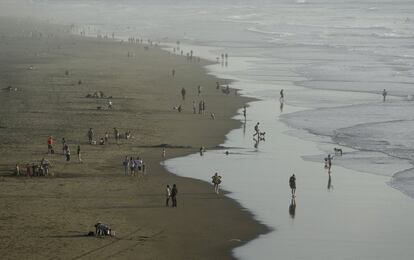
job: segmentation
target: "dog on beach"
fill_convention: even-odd
[[[339,155],[342,156],[343,152],[341,148],[336,148],[335,146],[334,151],[335,155]]]

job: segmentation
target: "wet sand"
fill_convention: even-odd
[[[261,236],[242,247],[234,250],[238,259],[394,259],[413,259],[412,242],[414,209],[412,199],[388,185],[390,177],[360,172],[338,166],[339,161],[349,156],[350,150],[343,146],[344,154],[334,158],[330,178],[323,161],[324,156],[316,143],[290,135],[288,131],[299,131],[288,127],[280,120],[277,100],[266,100],[251,103],[249,107],[245,134],[242,128],[231,131],[224,145],[232,148],[228,156],[224,156],[222,150],[212,151],[202,159],[196,155],[169,160],[165,164],[171,169],[176,170],[184,176],[189,176],[191,167],[199,167],[203,169],[197,177],[206,180],[207,173],[214,170],[223,176],[223,188],[234,191],[230,196],[254,213],[260,221],[272,228],[272,232]],[[253,148],[253,128],[256,122],[251,119],[259,120],[263,131],[267,132],[265,141],[260,142],[257,149]],[[289,178],[294,173],[296,177],[297,188],[295,201],[292,201],[289,185]],[[320,162],[307,161],[302,158],[307,155],[319,155]],[[283,114],[302,110],[285,104]],[[334,144],[327,143],[323,145],[334,147]],[[272,113],[263,113],[263,111],[275,111]]]
[[[145,259],[232,259],[231,249],[240,245],[267,231],[264,226],[254,221],[250,213],[244,210],[233,200],[215,195],[210,184],[192,179],[178,177],[166,172],[160,164],[163,143],[173,147],[166,149],[166,159],[197,152],[201,144],[209,150],[223,142],[225,134],[231,129],[238,127],[241,123],[230,119],[248,99],[233,95],[225,95],[215,88],[216,78],[207,75],[202,67],[206,62],[189,62],[183,57],[171,55],[153,46],[146,51],[143,46],[67,35],[63,28],[25,21],[15,22],[1,18],[0,35],[0,154],[0,188],[1,224],[0,251],[3,258],[10,259],[24,258],[37,259],[88,259],[92,258]],[[45,156],[51,163],[51,177],[12,177],[13,166],[18,163],[24,173],[26,163],[38,163]],[[148,171],[138,177],[124,176],[122,162],[125,155],[144,158]],[[100,221],[109,224],[116,233],[116,238],[85,237],[86,232],[94,230],[93,224]],[[174,183],[178,186],[178,208],[165,208],[165,185]],[[192,113],[192,99],[198,102],[197,85],[203,85],[202,97],[206,100],[207,112],[205,116]],[[110,134],[109,144],[103,145],[88,145],[86,132],[92,126],[96,136],[102,137],[106,131]],[[101,91],[112,98],[114,110],[106,109],[108,99],[86,98],[86,94]],[[113,136],[113,127],[118,127],[121,133],[130,130],[133,138],[115,143]],[[62,152],[61,137],[67,140],[73,159],[67,163]],[[55,155],[47,155],[47,138],[50,134],[55,137]],[[76,147],[81,144],[83,163],[77,163]],[[186,100],[182,101],[180,91],[183,86],[187,91]],[[173,107],[183,103],[184,111],[179,114]],[[215,112],[215,121],[210,118],[210,112]],[[127,52],[134,53],[134,57],[127,58]],[[18,91],[7,91],[8,85]],[[177,76],[170,76],[174,67]]]

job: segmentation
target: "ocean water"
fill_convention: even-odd
[[[74,34],[84,29],[89,35],[114,32],[119,39],[133,36],[162,42],[170,52],[178,40],[185,53],[194,50],[195,55],[214,60],[223,53],[229,53],[227,64],[219,58],[219,63],[207,67],[209,72],[219,77],[235,80],[231,86],[240,89],[239,93],[262,100],[249,104],[247,119],[242,128],[230,132],[223,146],[232,147],[227,157],[222,150],[208,151],[204,157],[196,155],[166,161],[164,165],[174,173],[210,181],[210,176],[216,171],[223,175],[223,188],[232,192],[229,196],[237,200],[260,221],[271,227],[274,231],[235,250],[234,255],[242,259],[414,259],[414,253],[411,253],[414,186],[413,149],[412,132],[414,121],[414,2],[410,0],[318,0],[249,1],[245,0],[199,1],[181,0],[169,1],[97,0],[93,1],[67,0],[24,0],[0,2],[0,15],[12,11],[20,14],[43,18],[54,23],[75,24]],[[342,147],[345,155],[335,158],[331,182],[336,189],[327,188],[328,176],[323,169],[323,159],[334,147]],[[292,217],[287,179],[292,172],[298,175],[297,215]],[[256,122],[261,122],[262,130],[266,132],[266,140],[256,144],[252,137],[253,127]],[[283,112],[279,101],[279,92],[283,88],[285,93]],[[382,89],[388,92],[386,102],[382,102]],[[193,168],[204,169],[196,174]]]

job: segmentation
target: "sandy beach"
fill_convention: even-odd
[[[197,152],[201,145],[211,150],[224,141],[224,136],[229,130],[240,126],[240,122],[230,119],[249,99],[232,94],[226,95],[216,88],[216,81],[227,85],[227,80],[220,80],[206,74],[202,66],[207,65],[206,61],[189,61],[184,57],[172,55],[152,45],[146,50],[142,44],[132,44],[68,35],[65,28],[30,21],[1,18],[0,29],[0,114],[0,190],[1,220],[0,251],[3,259],[106,259],[232,259],[231,249],[241,245],[267,231],[266,227],[254,221],[250,213],[244,210],[233,200],[214,194],[212,185],[194,179],[178,177],[167,172],[160,164],[162,160],[162,146],[166,145],[166,159]],[[50,161],[50,177],[13,176],[13,169],[18,163],[24,176],[27,163],[39,163],[43,157]],[[125,156],[143,157],[147,172],[136,177],[124,176],[122,161]],[[85,237],[97,222],[107,223],[116,233],[116,237],[110,238]],[[165,208],[165,188],[167,184],[178,186],[178,208]],[[88,145],[87,130],[92,127],[97,140],[107,132],[111,135],[106,145]],[[202,99],[206,101],[206,115],[193,114],[192,101],[198,102]],[[122,133],[132,131],[130,140],[121,139],[117,145],[112,135],[114,126]],[[109,99],[85,98],[97,91],[102,91],[113,103],[113,109],[107,109]],[[72,155],[71,161],[67,162],[62,152],[62,137],[67,141]],[[47,155],[47,136],[55,138],[55,155]],[[76,147],[81,145],[82,163],[77,162]],[[186,88],[186,99],[182,100],[180,90]],[[184,108],[181,113],[172,108],[181,104]],[[197,92],[197,85],[203,86],[201,97]],[[215,113],[215,120],[211,118],[210,113]],[[173,68],[177,73],[172,76]]]

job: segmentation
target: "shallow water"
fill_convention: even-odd
[[[413,124],[414,66],[414,3],[410,0],[359,0],[353,1],[325,0],[275,1],[265,0],[255,3],[245,0],[205,1],[111,1],[56,1],[34,0],[17,10],[22,13],[29,11],[31,15],[38,15],[53,22],[75,23],[74,34],[84,30],[90,35],[115,33],[120,38],[131,36],[154,39],[168,44],[166,48],[172,49],[178,39],[184,52],[195,51],[195,55],[215,60],[222,53],[229,53],[229,59],[208,67],[209,72],[220,77],[236,80],[232,85],[245,95],[264,99],[250,104],[245,128],[233,130],[224,145],[234,147],[228,157],[221,151],[208,151],[204,157],[193,155],[168,161],[166,166],[176,173],[210,181],[210,176],[216,171],[223,175],[223,187],[233,193],[229,194],[254,214],[259,220],[274,228],[273,232],[235,250],[235,256],[245,259],[327,259],[413,259],[410,247],[412,230],[413,204],[409,196],[414,197],[413,145],[410,130]],[[322,167],[323,158],[336,146],[341,146],[345,153],[342,157],[335,158],[332,176],[333,190],[327,191],[328,176]],[[295,219],[290,218],[288,211],[290,201],[287,179],[293,171],[298,177],[298,194]],[[268,137],[255,149],[252,137],[253,124],[258,120]],[[283,114],[280,110],[279,91],[283,87],[286,96]],[[13,7],[13,2],[8,1],[0,10],[0,14]],[[382,102],[381,92],[385,87],[388,91],[387,102]],[[196,173],[194,168],[203,170]]]

